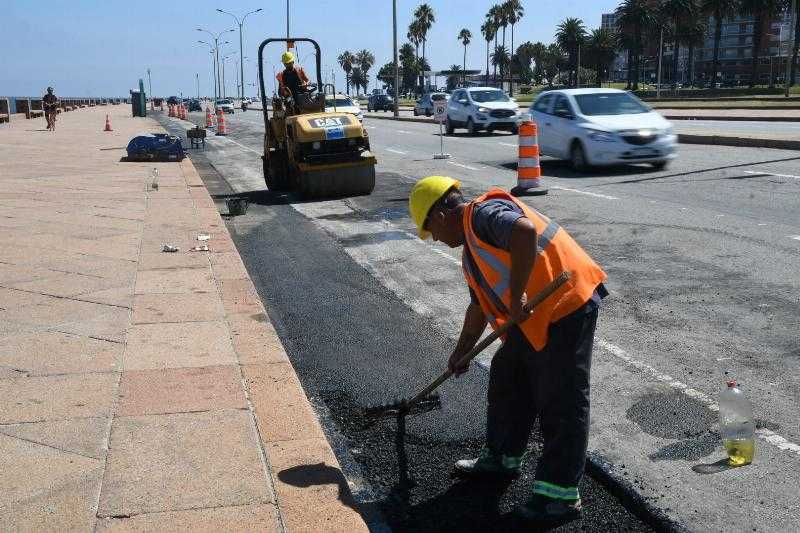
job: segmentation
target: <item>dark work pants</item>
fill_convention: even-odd
[[[504,343],[492,360],[488,393],[487,434],[487,446],[494,454],[518,457],[523,456],[534,423],[538,415],[544,442],[543,450],[537,466],[536,480],[564,487],[577,487],[583,473],[588,439],[589,419],[589,396],[591,355],[598,312],[596,307],[590,311],[582,308],[550,326],[548,342],[542,351],[535,351],[518,328],[511,328]]]

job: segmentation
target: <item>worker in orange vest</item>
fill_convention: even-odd
[[[276,75],[279,86],[279,94],[284,97],[291,96],[295,103],[299,102],[299,94],[307,91],[309,80],[303,68],[295,65],[295,60],[294,55],[288,51],[283,54],[281,59],[285,69]]]
[[[530,501],[515,510],[522,518],[545,524],[579,517],[582,505],[577,487],[583,475],[588,440],[590,364],[599,303],[608,294],[604,286],[607,275],[562,227],[506,192],[496,188],[468,203],[463,197],[458,180],[442,176],[430,176],[415,183],[409,196],[409,210],[422,240],[430,236],[452,248],[463,247],[462,266],[471,297],[459,339],[447,365],[457,376],[469,370],[456,364],[478,342],[488,322],[495,329],[512,319],[516,324],[509,329],[491,363],[488,396],[486,445],[478,457],[455,462],[456,472],[469,477],[504,478],[518,475],[533,425],[538,415],[544,442]],[[569,282],[539,305],[530,317],[522,310],[528,299],[565,271],[572,272]]]

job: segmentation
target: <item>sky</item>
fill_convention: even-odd
[[[147,68],[151,71],[152,91],[155,96],[196,95],[198,78],[201,95],[213,94],[212,63],[208,47],[196,41],[210,37],[195,28],[202,27],[216,33],[236,27],[236,31],[225,34],[222,54],[237,53],[226,62],[225,76],[228,95],[235,92],[239,43],[238,26],[232,17],[216,12],[217,7],[238,15],[260,8],[264,10],[248,17],[244,26],[243,41],[246,94],[257,95],[256,87],[248,85],[257,81],[257,51],[259,43],[267,37],[284,37],[286,32],[286,0],[197,0],[190,2],[143,0],[1,0],[3,29],[0,33],[0,96],[38,96],[51,84],[59,96],[126,96],[142,77],[148,91]],[[290,32],[293,37],[312,37],[321,44],[324,82],[334,81],[338,90],[343,89],[345,75],[335,60],[342,51],[367,49],[376,56],[376,64],[370,72],[371,90],[379,67],[392,59],[392,0],[290,0]],[[426,55],[433,69],[446,69],[463,61],[463,47],[457,38],[460,28],[470,29],[474,39],[467,49],[467,69],[485,69],[486,44],[479,32],[486,12],[497,0],[427,0],[437,18],[428,36]],[[526,15],[515,27],[515,46],[525,41],[552,43],[557,23],[568,17],[580,17],[589,29],[599,28],[602,13],[614,11],[620,0],[522,0]],[[398,46],[402,45],[414,10],[422,1],[397,0],[398,22]],[[275,44],[265,50],[265,74],[280,68],[281,45]],[[314,62],[310,47],[298,47],[300,62],[312,73]],[[510,26],[506,38],[510,47]]]

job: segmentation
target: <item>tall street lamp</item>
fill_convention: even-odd
[[[209,43],[205,41],[200,40],[197,42],[209,46],[210,50],[212,66],[212,75],[214,98],[218,98],[218,89],[216,66],[216,50],[214,46]]]
[[[398,52],[397,47],[397,13],[396,0],[393,0],[393,56],[394,78],[394,93],[395,104],[393,113],[395,118],[399,116],[399,101],[400,97],[399,78]]]
[[[225,11],[221,9],[217,9],[218,12],[232,16],[236,21],[239,27],[240,47],[240,51],[239,53],[240,57],[243,57],[243,34],[242,29],[246,18],[250,15],[262,11],[262,7],[253,11],[249,12],[242,16],[241,20],[235,15],[229,12]],[[243,100],[244,96],[244,77],[243,68],[241,64],[240,65],[241,94],[240,96]]]
[[[218,83],[220,79],[219,64],[219,47],[220,45],[219,40],[223,34],[235,31],[232,29],[224,30],[216,34],[206,29],[196,27],[197,31],[208,33],[214,40],[215,57],[216,67],[216,78]],[[226,42],[221,44],[226,44]]]

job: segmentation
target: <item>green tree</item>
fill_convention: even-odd
[[[344,71],[346,75],[346,80],[347,94],[349,95],[350,86],[351,78],[351,73],[353,69],[356,62],[355,56],[349,51],[346,50],[338,56],[337,60],[341,67]]]
[[[688,48],[688,58],[685,70],[685,79],[688,84],[693,84],[694,80],[694,72],[695,48],[704,44],[706,34],[708,30],[707,22],[708,18],[700,16],[693,18],[686,22],[682,30],[683,40]]]
[[[493,26],[494,44],[494,49],[497,49],[498,45],[498,30],[500,29],[502,20],[502,9],[500,5],[493,5],[487,13],[486,20]],[[493,78],[496,83],[497,70],[497,66],[494,64]]]
[[[616,33],[609,29],[594,29],[588,37],[587,48],[587,63],[592,66],[596,73],[598,86],[607,79],[608,72],[616,56]]]
[[[459,33],[457,39],[461,41],[464,47],[463,64],[464,78],[465,82],[466,70],[466,60],[467,46],[471,43],[472,35],[470,31],[466,28],[462,28]]]
[[[530,63],[532,63],[532,73],[533,79],[536,84],[541,84],[544,77],[544,68],[547,52],[547,46],[540,42],[533,43],[527,42],[518,47],[517,52],[517,56],[526,56],[530,57]]]
[[[446,80],[446,84],[448,91],[451,91],[457,87],[463,75],[462,66],[455,64],[450,66],[448,74]]]
[[[496,30],[492,22],[488,19],[484,21],[481,27],[481,32],[487,44],[486,57],[486,74],[484,82],[486,84],[488,84],[489,71],[490,51],[490,44],[492,40],[496,38]]]
[[[414,46],[410,43],[404,43],[399,50],[399,61],[401,69],[401,85],[404,90],[412,90],[415,86],[415,81],[417,73],[417,61]]]
[[[740,8],[740,12],[745,15],[749,15],[754,17],[754,23],[751,66],[751,77],[749,86],[752,87],[758,82],[758,72],[759,56],[762,46],[762,41],[764,34],[763,30],[764,22],[770,19],[778,14],[783,6],[781,0],[741,0]]]
[[[360,50],[362,51],[357,52],[355,56],[356,62],[359,67],[364,74],[367,74],[375,62],[375,58],[373,54],[369,51],[365,49]]]
[[[357,96],[359,92],[359,88],[363,87],[365,93],[367,89],[369,81],[369,77],[360,67],[356,66],[351,70],[351,79],[352,83],[356,89]]]
[[[388,62],[381,67],[377,73],[376,78],[384,84],[390,91],[394,91],[395,76],[394,69],[394,62]],[[401,74],[402,76],[402,69]]]
[[[638,91],[639,85],[639,67],[644,48],[644,33],[656,25],[655,12],[651,9],[649,0],[624,0],[617,9],[618,23],[620,34],[620,43],[628,53],[628,87]]]
[[[719,51],[721,39],[723,19],[732,16],[737,13],[740,6],[740,0],[702,0],[700,7],[702,12],[707,16],[713,17],[714,21],[714,40],[713,57],[710,72],[707,72],[707,76],[712,83],[716,80],[719,63]]]
[[[519,0],[508,0],[504,3],[507,5],[508,21],[511,26],[511,50],[515,50],[514,43],[514,32],[515,26],[521,19],[524,15],[524,8]]]
[[[578,48],[584,44],[587,36],[586,30],[583,21],[577,18],[567,18],[558,25],[556,29],[556,41],[563,49],[567,51],[569,59],[569,66],[571,70],[569,78],[569,83],[570,87],[575,87],[577,83],[578,67]]]
[[[682,32],[684,30],[685,22],[696,16],[697,4],[696,0],[661,0],[659,7],[659,14],[664,22],[668,22],[667,27],[673,43],[672,70],[671,69],[673,82],[677,82],[678,77],[679,55]]]
[[[553,87],[553,82],[559,78],[560,72],[567,64],[567,59],[564,50],[556,43],[552,43],[547,48],[543,63],[543,72],[548,81],[548,86]]]
[[[432,26],[435,21],[435,16],[433,10],[427,3],[422,3],[414,12],[414,19],[419,24],[420,34],[423,49],[422,58],[425,62],[426,54],[426,49],[427,35]]]
[[[507,50],[502,46],[498,46],[492,54],[491,59],[492,64],[500,70],[501,79],[505,77],[505,74],[510,63],[510,58]]]

